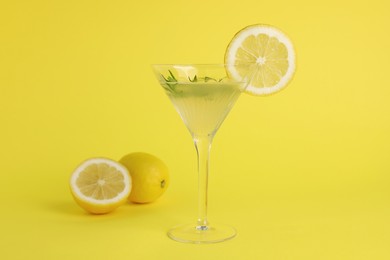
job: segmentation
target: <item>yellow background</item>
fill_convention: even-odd
[[[330,0],[326,1],[193,0],[143,1],[22,1],[0,1],[0,142],[1,146],[0,259],[304,259],[390,259],[390,135],[390,82],[389,78],[390,42],[390,7],[385,0],[357,1]],[[264,98],[243,95],[222,126],[214,141],[211,158],[209,213],[210,220],[230,224],[237,228],[238,236],[230,241],[213,245],[193,245],[177,243],[167,238],[165,232],[171,226],[195,219],[197,193],[196,156],[189,133],[152,74],[150,63],[223,63],[225,48],[234,34],[242,28],[254,23],[265,23],[279,27],[292,38],[297,52],[297,71],[294,79],[287,89],[276,95]],[[87,214],[74,203],[69,192],[68,179],[74,168],[82,161],[90,157],[101,156],[118,159],[127,153],[137,151],[152,153],[166,162],[171,171],[171,184],[165,195],[155,203],[147,205],[127,205],[108,215],[96,216]]]

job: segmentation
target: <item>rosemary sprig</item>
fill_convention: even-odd
[[[166,84],[170,90],[174,91],[174,88],[178,81],[174,75],[169,69],[168,71],[170,75],[166,78],[161,73],[162,78],[165,80]]]
[[[173,91],[174,91],[175,86],[178,84],[178,81],[174,74],[173,74],[171,70],[168,70],[169,74],[166,78],[162,73],[161,75],[169,89]],[[212,81],[219,82],[223,81],[226,77],[221,78],[217,80],[217,79],[210,77],[207,76],[203,77],[199,77],[196,75],[191,79],[188,75],[188,80],[191,82],[203,82],[201,81],[207,82]]]

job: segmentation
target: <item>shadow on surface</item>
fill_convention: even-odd
[[[47,201],[42,204],[43,209],[52,213],[60,217],[70,217],[74,220],[76,219],[81,221],[95,219],[93,220],[128,219],[133,221],[142,220],[162,223],[166,222],[170,223],[176,219],[172,218],[174,209],[170,203],[166,201],[158,201],[148,204],[139,204],[127,203],[119,207],[115,210],[106,214],[93,214],[89,213],[76,204],[73,200],[63,200],[61,201]]]

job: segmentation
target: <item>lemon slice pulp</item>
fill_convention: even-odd
[[[229,76],[237,80],[241,80],[246,77],[250,77],[250,82],[245,91],[250,94],[257,95],[266,95],[275,93],[285,88],[291,79],[295,71],[295,52],[292,44],[289,38],[281,31],[274,27],[266,25],[251,25],[238,32],[233,38],[226,49],[225,58],[225,63],[233,66],[227,66]]]
[[[73,173],[70,180],[70,186],[72,194],[76,202],[83,208],[89,212],[96,214],[103,214],[112,211],[121,205],[126,202],[131,190],[132,184],[131,178],[126,168],[119,163],[109,159],[103,158],[92,158],[82,163]]]

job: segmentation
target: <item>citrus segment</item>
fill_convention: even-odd
[[[73,173],[70,180],[70,186],[72,194],[75,200],[81,207],[90,212],[96,214],[102,214],[110,212],[126,202],[126,200],[132,188],[132,180],[126,168],[120,164],[112,160],[104,158],[92,158],[82,163]]]
[[[246,92],[255,95],[265,95],[274,93],[279,91],[285,87],[291,79],[295,71],[295,53],[292,43],[286,35],[278,29],[267,25],[251,25],[238,32],[233,38],[226,49],[225,58],[225,63],[233,66],[228,66],[228,72],[229,76],[240,81],[244,78],[250,78],[250,82],[246,89]]]

